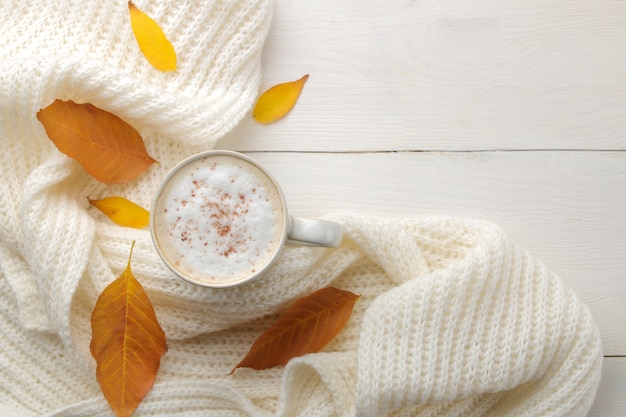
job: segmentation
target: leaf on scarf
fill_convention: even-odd
[[[118,417],[129,417],[153,386],[162,356],[167,350],[165,335],[157,320],[156,314],[150,301],[142,286],[132,274],[130,264],[132,248],[125,271],[102,292],[97,301],[91,317],[92,337],[90,350],[97,363],[96,377],[101,389],[111,408]]]
[[[140,49],[143,54],[150,64],[159,70],[164,72],[176,70],[176,54],[173,46],[167,38],[159,25],[150,17],[140,10],[130,1],[128,3],[131,26]]]
[[[331,341],[342,329],[347,322],[351,315],[353,307],[359,296],[347,291],[328,286],[298,300],[265,332],[255,341],[247,355],[231,372],[231,375],[238,368],[246,367],[260,370],[286,364],[292,358],[319,351]]]
[[[79,162],[88,173],[100,181],[109,184],[124,183],[136,177],[148,168],[155,160],[148,155],[142,138],[136,130],[117,116],[88,103],[82,104],[57,99],[50,105],[37,113],[37,118],[43,125],[49,138],[53,141],[60,151]]]
[[[265,124],[271,123],[282,118],[294,107],[309,76],[308,73],[298,80],[275,85],[263,93],[258,99],[252,112],[253,118],[260,123]]]
[[[112,221],[120,226],[136,228],[140,229],[146,227],[149,223],[149,212],[144,208],[129,200],[122,197],[113,196],[97,200],[88,199],[89,203],[98,209],[108,217]]]

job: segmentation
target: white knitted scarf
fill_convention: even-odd
[[[87,199],[120,194],[146,207],[165,172],[183,158],[211,146],[246,115],[259,91],[260,52],[272,18],[270,0],[138,0],[134,3],[158,21],[178,51],[178,72],[162,74],[151,67],[139,52],[128,23],[126,1],[10,0],[0,2],[0,176],[0,416],[113,416],[95,381],[94,363],[87,348],[91,337],[90,315],[98,294],[125,268],[132,239],[137,241],[132,262],[134,275],[144,284],[167,336],[169,346],[155,384],[134,415],[140,416],[465,416],[584,416],[591,406],[599,379],[602,356],[599,333],[586,306],[554,275],[491,223],[449,218],[392,219],[342,214],[328,216],[344,225],[346,239],[338,249],[287,248],[269,272],[253,282],[237,288],[214,290],[194,286],[174,277],[160,262],[147,231],[117,227],[88,205]],[[117,114],[140,131],[150,154],[160,161],[132,183],[109,187],[89,177],[82,168],[55,148],[34,115],[56,98],[87,102]],[[294,359],[286,366],[263,371],[243,369],[228,375],[259,334],[294,300],[328,284],[362,294],[346,327],[322,352]]]

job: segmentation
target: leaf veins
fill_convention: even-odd
[[[130,125],[115,115],[88,103],[78,104],[72,101],[57,100],[37,113],[37,118],[43,125],[48,136],[61,152],[78,161],[88,173],[100,181],[109,184],[123,183],[135,178],[156,161],[148,155],[143,140],[137,131]]]
[[[248,353],[232,372],[241,367],[247,367],[259,370],[285,364],[292,358],[319,351],[331,341],[342,329],[347,322],[351,315],[353,307],[359,296],[347,291],[328,286],[298,300],[265,332],[255,341]]]
[[[165,334],[159,324],[153,307],[141,284],[136,280],[131,271],[130,257],[125,271],[103,291],[97,301],[91,317],[92,336],[90,350],[97,363],[96,376],[103,394],[112,409],[118,417],[129,417],[153,386],[162,356],[167,350]]]

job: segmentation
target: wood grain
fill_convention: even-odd
[[[626,53],[626,12],[623,1],[518,0],[505,2],[496,0],[445,0],[368,2],[346,1],[341,3],[276,0],[272,29],[264,50],[264,88],[311,73],[310,78],[297,106],[284,121],[261,130],[248,118],[222,141],[225,147],[249,150],[309,150],[321,151],[547,149],[626,149]]]
[[[318,217],[333,211],[354,211],[384,216],[417,216],[444,215],[479,218],[497,223],[516,241],[560,276],[590,308],[601,331],[605,355],[623,356],[606,358],[598,395],[589,417],[626,416],[626,301],[626,52],[626,0],[444,0],[334,1],[274,0],[274,21],[264,49],[262,89],[310,73],[310,77],[295,109],[281,122],[262,127],[248,117],[219,143],[217,147],[246,151],[267,165],[283,183],[293,214]]]
[[[338,211],[346,211],[385,216],[414,217],[441,215],[484,219],[498,224],[520,245],[527,249],[561,277],[590,307],[601,329],[605,353],[613,355],[626,353],[626,288],[624,284],[626,267],[626,185],[626,152],[423,152],[328,154],[324,153],[248,153],[269,168],[282,184],[292,215],[315,217]]]

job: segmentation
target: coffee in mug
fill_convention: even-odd
[[[245,155],[229,151],[209,151],[188,158],[173,168],[162,183],[153,201],[150,213],[150,229],[156,249],[167,266],[180,277],[194,283],[211,287],[225,287],[248,281],[267,269],[279,254],[287,239],[310,245],[327,246],[337,246],[341,239],[341,228],[338,224],[326,221],[294,218],[288,215],[284,195],[274,178],[256,162]]]

